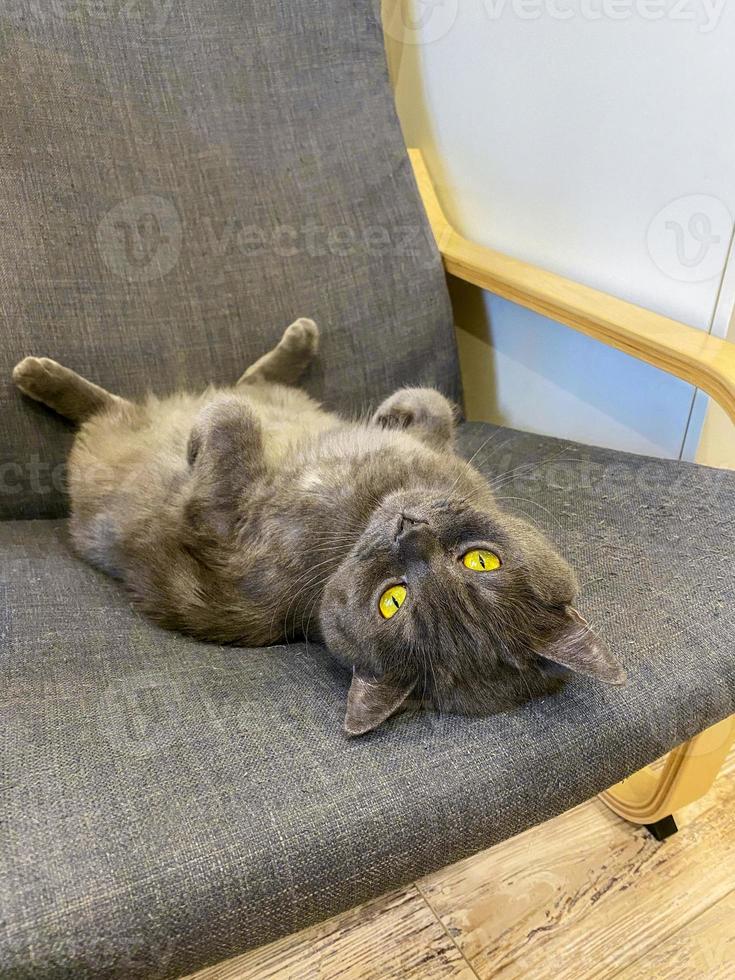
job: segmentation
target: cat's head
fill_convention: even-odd
[[[425,487],[391,494],[375,509],[364,532],[327,583],[321,606],[320,625],[326,645],[353,670],[344,727],[353,736],[372,730],[402,706],[410,695],[439,710],[464,714],[489,714],[558,687],[568,669],[613,684],[625,683],[625,673],[572,604],[578,587],[570,567],[537,530],[522,520],[500,512],[487,491],[476,486]]]

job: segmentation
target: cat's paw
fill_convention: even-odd
[[[319,328],[312,319],[301,317],[287,327],[279,344],[293,354],[301,353],[306,359],[312,357],[318,351],[319,333]]]
[[[385,429],[407,429],[423,441],[435,448],[443,448],[450,444],[453,436],[455,421],[455,412],[450,402],[436,390],[428,388],[406,388],[398,391],[383,402],[372,417],[373,424]]]
[[[285,384],[295,384],[318,350],[319,331],[315,322],[307,318],[299,318],[286,329],[276,347],[261,357],[245,371],[237,384],[264,382],[271,382]]]
[[[50,358],[29,356],[25,358],[15,366],[12,375],[13,381],[22,392],[30,397],[40,399],[50,386],[54,384],[64,371],[63,367]]]
[[[374,423],[386,428],[405,428],[412,425],[427,425],[439,420],[452,420],[454,411],[447,399],[434,389],[426,388],[405,388],[396,392],[381,404],[373,417]]]
[[[416,414],[413,406],[409,403],[398,400],[393,403],[392,399],[389,403],[385,404],[379,408],[373,417],[373,423],[382,428],[391,429],[401,429],[406,428],[411,425],[416,421]]]

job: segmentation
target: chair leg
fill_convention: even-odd
[[[735,714],[679,746],[668,755],[662,769],[657,772],[647,766],[599,795],[603,802],[620,816],[634,823],[647,826],[658,839],[665,839],[677,830],[672,815],[676,810],[688,805],[707,793],[726,758],[735,739]]]
[[[646,828],[657,841],[662,842],[679,831],[674,817],[670,815],[654,823],[646,824]]]

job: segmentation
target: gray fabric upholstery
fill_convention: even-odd
[[[387,80],[378,6],[371,0],[209,0],[79,3],[69,0],[10,0],[0,5],[0,294],[0,517],[57,515],[63,513],[63,467],[70,436],[43,409],[22,402],[8,379],[13,364],[24,354],[43,354],[62,361],[104,386],[128,395],[234,380],[300,314],[315,318],[325,329],[323,355],[308,384],[332,406],[362,410],[407,381],[435,383],[456,397],[458,386],[449,305],[440,262],[420,207]]]
[[[506,837],[579,802],[735,709],[732,539],[735,487],[733,475],[570,446],[498,430],[477,458],[504,481],[500,494],[547,529],[582,572],[585,610],[630,669],[630,686],[616,691],[581,680],[560,695],[489,720],[400,716],[364,740],[349,741],[340,733],[348,678],[319,648],[296,645],[249,651],[204,645],[155,628],[131,609],[122,589],[69,554],[63,521],[0,520],[0,976],[19,977],[173,977],[305,925]],[[63,514],[63,465],[71,433],[41,408],[22,400],[9,383],[10,368],[25,353],[46,354],[127,396],[234,379],[297,315],[311,315],[325,327],[323,353],[307,384],[332,407],[363,409],[403,382],[436,384],[455,397],[458,383],[448,301],[438,257],[420,209],[387,83],[375,0],[201,0],[91,4],[14,0],[0,6],[0,316],[0,518]],[[461,440],[470,454],[492,430],[468,425]]]
[[[252,651],[207,646],[156,629],[131,610],[120,587],[69,555],[62,521],[0,523],[2,647],[0,806],[1,861],[0,973],[3,977],[174,976],[277,937],[503,839],[582,801],[735,709],[734,474],[596,450],[479,425],[466,425],[460,443],[468,456],[484,444],[476,461],[500,481],[508,508],[532,515],[576,565],[584,585],[582,607],[629,669],[629,687],[613,690],[581,679],[559,695],[492,719],[397,717],[369,737],[349,742],[340,732],[348,678],[319,648],[296,645]]]

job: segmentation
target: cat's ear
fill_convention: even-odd
[[[383,679],[361,673],[355,668],[348,696],[344,727],[345,732],[351,736],[363,735],[377,727],[399,709],[415,686],[415,682],[408,685],[394,685]]]
[[[561,629],[544,648],[536,651],[543,657],[576,672],[588,675],[611,685],[624,685],[627,679],[625,670],[619,665],[606,645],[594,632],[582,615],[573,606],[565,606],[564,623]]]

